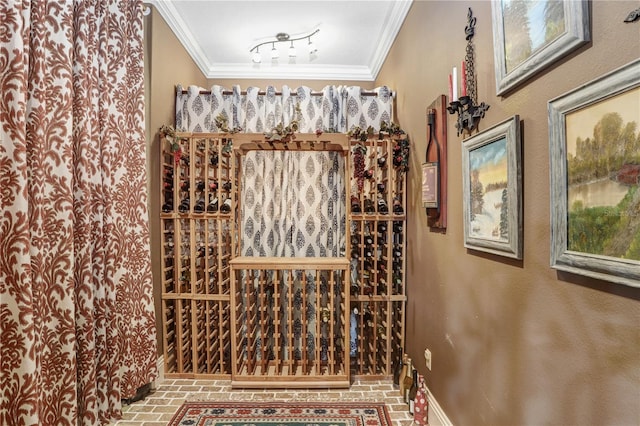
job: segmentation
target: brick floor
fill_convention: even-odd
[[[391,418],[396,426],[408,426],[412,424],[412,418],[408,411],[408,407],[390,381],[368,381],[356,380],[349,389],[328,389],[324,390],[312,389],[232,389],[230,381],[226,380],[206,380],[166,379],[156,385],[155,389],[145,399],[122,407],[123,417],[115,426],[155,426],[166,425],[183,402],[188,401],[216,401],[239,400],[272,401],[376,401],[385,402]]]

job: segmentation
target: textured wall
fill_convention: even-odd
[[[506,97],[495,97],[495,86],[490,2],[416,1],[413,6],[375,84],[386,85],[397,91],[397,121],[410,135],[414,148],[409,179],[410,202],[408,232],[408,285],[407,350],[426,377],[429,388],[454,424],[463,425],[628,425],[640,423],[640,301],[640,290],[563,273],[550,269],[548,101],[640,56],[640,23],[625,24],[622,19],[639,4],[635,1],[596,1],[592,3],[592,42],[552,66]],[[449,226],[445,234],[429,231],[419,196],[420,176],[418,172],[426,147],[426,107],[440,94],[447,94],[447,77],[454,65],[459,67],[465,51],[464,31],[468,6],[477,18],[475,39],[478,80],[478,98],[492,106],[480,124],[483,130],[518,113],[524,122],[523,137],[524,180],[524,258],[520,262],[463,248],[461,138],[456,136],[453,117],[449,116],[448,166]],[[423,350],[428,347],[432,352],[432,372],[424,368]]]

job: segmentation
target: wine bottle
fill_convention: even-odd
[[[231,198],[227,198],[224,202],[220,207],[220,211],[226,213],[230,212],[231,210]]]
[[[173,201],[171,200],[169,200],[163,204],[162,207],[162,212],[167,213],[169,213],[173,211]]]
[[[377,223],[377,231],[380,233],[385,233],[387,229],[387,225],[386,222],[382,221],[381,221]]]
[[[357,351],[357,321],[358,309],[354,308],[350,315],[350,357],[356,357]]]
[[[223,184],[223,190],[227,191],[228,193],[231,190],[232,186],[232,185],[231,181],[228,181]]]
[[[204,181],[198,181],[196,184],[196,190],[199,192],[203,192],[205,188],[205,184]]]
[[[373,213],[375,212],[374,201],[368,198],[365,198],[364,203],[364,212],[367,213]]]
[[[214,199],[210,201],[207,207],[207,212],[213,213],[218,211],[218,199],[216,198],[212,198]]]
[[[400,215],[404,213],[404,210],[402,205],[400,199],[396,198],[394,200],[393,206],[393,210],[394,214],[396,214]]]
[[[394,387],[399,387],[400,385],[400,380],[401,374],[403,367],[403,351],[400,349],[398,349],[398,355],[399,355],[396,359],[394,366],[393,375],[393,383]]]
[[[408,364],[406,374],[403,379],[404,383],[404,394],[403,396],[405,403],[409,404],[409,393],[411,388],[413,384],[413,367],[411,358],[408,358]]]
[[[419,383],[417,393],[415,398],[414,413],[414,423],[419,426],[426,426],[428,423],[428,404],[427,391],[423,376],[419,374],[418,379]]]
[[[383,277],[379,277],[378,280],[377,287],[377,291],[379,295],[383,295],[387,293],[387,288],[386,281]]]
[[[383,155],[383,156],[378,157],[377,162],[377,163],[380,168],[384,168],[386,165],[386,156]]]
[[[372,245],[374,240],[373,241],[373,237],[369,234],[367,234],[366,236],[365,234],[364,244],[367,245]]]
[[[179,212],[184,213],[189,211],[190,209],[190,201],[189,197],[185,197],[181,202],[178,208]]]
[[[384,194],[386,188],[384,183],[378,183],[377,185],[377,189],[379,193]]]
[[[412,385],[409,391],[409,396],[408,394],[409,402],[409,410],[410,414],[414,415],[415,400],[418,389],[418,373],[416,369],[414,368],[412,373]]]
[[[209,159],[211,167],[212,166],[217,166],[219,162],[219,160],[218,153],[214,151],[215,152],[212,152]]]
[[[374,171],[371,169],[364,171],[364,177],[367,179],[373,179],[374,175]]]
[[[205,202],[203,198],[201,198],[197,200],[194,206],[194,212],[197,213],[203,213],[205,210]]]
[[[351,212],[354,213],[361,213],[361,208],[359,199],[355,196],[352,196],[351,199]]]
[[[181,182],[180,187],[181,191],[189,191],[190,186],[189,181],[190,180],[185,180]]]
[[[388,207],[386,202],[383,197],[379,197],[377,202],[378,212],[378,213],[383,214],[387,214],[388,212]]]
[[[409,358],[407,353],[404,353],[402,357],[402,367],[399,376],[399,389],[400,395],[404,398],[406,388],[405,379],[407,375],[408,366],[409,362]]]
[[[394,167],[399,167],[401,166],[403,161],[402,150],[399,144],[395,144],[393,150],[393,163]]]

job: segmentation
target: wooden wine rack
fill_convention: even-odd
[[[236,256],[235,190],[238,184],[232,165],[231,140],[223,135],[197,134],[179,134],[173,146],[165,140],[162,152],[162,176],[163,192],[161,213],[163,276],[162,305],[165,375],[180,377],[227,377],[231,372],[231,312],[230,299],[231,277],[230,260]],[[230,210],[223,212],[221,206],[226,203]]]
[[[393,361],[401,357],[404,345],[405,303],[405,241],[406,177],[397,161],[401,158],[399,153],[402,141],[398,136],[388,136],[381,139],[376,135],[364,141],[351,139],[351,158],[352,182],[349,222],[351,226],[347,250],[349,254],[351,279],[350,300],[351,320],[356,324],[351,326],[351,332],[355,331],[355,347],[350,350],[352,376],[360,378],[385,378],[392,374]],[[355,163],[355,150],[362,150],[365,175],[358,181]]]
[[[232,386],[237,387],[349,387],[348,329],[346,325],[348,320],[349,293],[344,291],[348,286],[348,260],[344,258],[290,258],[240,257],[231,261],[236,279],[231,282],[235,308],[232,312],[232,324],[238,325],[232,329],[232,340],[234,348]]]
[[[392,376],[392,361],[400,356],[404,345],[405,303],[405,233],[406,175],[392,163],[400,140],[395,136],[369,137],[366,141],[350,140],[345,134],[297,134],[287,142],[266,141],[263,134],[177,133],[173,144],[165,140],[162,145],[162,311],[165,376],[189,378],[231,378],[235,387],[347,387],[352,377],[377,379]],[[341,151],[348,157],[345,173],[352,178],[346,189],[348,231],[344,258],[239,258],[239,209],[242,157],[247,151],[256,150],[292,150]],[[354,176],[353,152],[356,146],[363,151],[366,176],[360,189]],[[316,289],[304,294],[305,306],[298,311],[291,305],[297,297],[292,288],[304,291],[310,286]],[[315,312],[315,321],[302,321],[310,308]]]

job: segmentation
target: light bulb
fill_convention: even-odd
[[[257,47],[256,50],[253,54],[252,59],[252,61],[255,63],[260,63],[261,61],[261,56]]]
[[[296,49],[292,41],[290,46],[288,50],[288,56],[291,57],[296,57]]]
[[[309,48],[309,53],[312,54],[317,52],[317,48],[315,44],[312,42],[310,38],[309,37],[308,50]]]
[[[275,43],[272,44],[271,57],[273,59],[278,59],[279,57],[279,52],[275,47]]]

